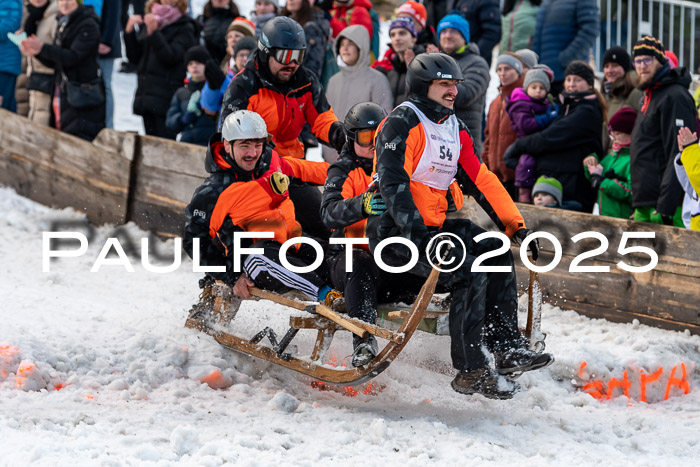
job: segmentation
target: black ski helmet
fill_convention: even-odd
[[[443,53],[423,53],[416,56],[409,64],[406,77],[406,81],[409,92],[425,96],[432,81],[443,79],[449,79],[463,81],[464,79],[461,69],[456,61],[448,55]]]
[[[262,29],[258,43],[258,47],[261,57],[266,62],[268,57],[272,54],[274,49],[302,50],[306,50],[306,40],[304,31],[301,25],[290,17],[282,16],[276,16],[266,22]]]
[[[361,102],[353,106],[346,115],[344,121],[344,129],[348,140],[354,141],[357,130],[370,129],[376,129],[382,120],[387,116],[387,112],[382,107],[375,103],[371,102]]]

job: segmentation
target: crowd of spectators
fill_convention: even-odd
[[[465,78],[458,86],[454,113],[467,124],[478,153],[516,201],[539,204],[544,195],[558,207],[658,223],[690,226],[682,207],[694,200],[675,175],[681,163],[678,130],[696,131],[697,107],[689,92],[691,75],[662,43],[649,35],[639,39],[630,55],[625,48],[615,45],[604,52],[599,84],[589,63],[591,49],[600,30],[600,14],[595,0],[471,0],[407,1],[398,5],[391,18],[386,18],[390,42],[379,49],[379,17],[369,0],[256,0],[254,11],[241,11],[233,0],[208,0],[199,16],[193,17],[189,0],[0,0],[0,96],[3,108],[18,112],[36,122],[89,140],[115,123],[111,81],[115,61],[123,57],[118,71],[138,75],[132,111],[142,117],[146,134],[205,146],[220,126],[222,98],[232,79],[255,52],[262,27],[275,16],[287,16],[302,26],[307,44],[302,65],[318,79],[335,114],[341,118],[355,103],[372,101],[388,111],[407,99],[406,68],[418,54],[441,51],[455,58]],[[499,82],[498,95],[487,106],[486,97],[493,60]],[[300,137],[305,149],[319,144],[308,125]],[[323,147],[323,156],[330,163],[339,156],[332,147]]]

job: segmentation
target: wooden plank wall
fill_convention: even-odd
[[[90,222],[97,224],[111,223],[122,224],[127,221],[127,201],[129,190],[130,170],[136,136],[111,130],[102,131],[94,143],[88,142],[53,129],[32,124],[30,120],[0,108],[0,183],[13,188],[21,195],[45,205],[59,208],[72,207],[85,213]]]
[[[529,228],[553,234],[561,242],[563,255],[560,264],[550,272],[539,274],[543,289],[545,301],[590,316],[620,322],[631,322],[634,318],[645,324],[676,330],[688,329],[695,334],[700,334],[700,232],[605,217],[592,217],[586,214],[517,203]],[[630,265],[640,266],[648,263],[648,256],[639,254],[619,255],[618,250],[623,232],[655,232],[657,238],[628,241],[627,246],[637,245],[649,247],[658,253],[659,263],[652,271],[645,273],[630,273],[617,267],[616,263],[621,260]],[[580,262],[581,266],[610,266],[610,272],[570,272],[569,268],[575,256],[599,247],[600,241],[590,238],[574,243],[570,238],[585,231],[601,232],[610,242],[606,253]],[[495,226],[473,200],[469,199],[461,211],[455,216],[474,219],[488,230],[497,230]],[[529,272],[521,262],[518,247],[512,247],[516,261],[516,271],[521,288],[526,289]],[[537,265],[547,265],[554,257],[551,243],[541,239],[540,244],[543,251]]]
[[[184,210],[196,189],[208,175],[204,168],[206,147],[182,143],[150,136],[141,136],[134,167],[134,179],[129,218],[144,229],[154,231],[160,235],[181,236],[184,228]]]
[[[184,210],[196,188],[208,176],[204,169],[205,148],[148,136],[105,130],[91,143],[49,128],[34,125],[29,120],[0,108],[0,184],[12,187],[21,195],[48,206],[71,207],[85,212],[90,222],[97,225],[107,223],[119,225],[131,220],[143,228],[168,236],[181,235],[184,222]],[[625,322],[637,319],[643,323],[669,329],[687,329],[700,335],[700,233],[674,228],[527,205],[519,206],[529,228],[553,234],[562,245],[563,256],[559,265],[550,272],[540,274],[546,301],[590,316]],[[615,265],[619,260],[638,265],[647,264],[646,255],[621,255],[617,252],[623,232],[645,232],[656,232],[656,238],[630,241],[628,245],[648,246],[657,252],[660,262],[651,272],[634,274],[620,269]],[[599,242],[591,237],[574,244],[572,236],[587,231],[600,232],[610,241],[606,252],[580,264],[610,266],[610,272],[582,273],[569,271],[569,267],[576,256],[599,246]],[[472,219],[488,229],[495,230],[495,226],[473,200],[469,199],[462,210],[453,216]],[[520,286],[525,289],[529,272],[520,262],[518,247],[513,247]],[[553,256],[552,246],[542,239],[542,255],[538,265],[548,264]]]

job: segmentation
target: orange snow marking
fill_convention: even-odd
[[[622,388],[625,395],[630,402],[630,390],[633,386],[628,377],[628,369],[624,370],[622,380],[612,377],[607,384],[607,392],[605,384],[602,380],[585,381],[587,376],[583,369],[587,366],[587,362],[582,362],[579,368],[578,375],[579,379],[584,380],[583,391],[589,394],[593,397],[599,400],[610,400],[614,395],[615,388]],[[690,385],[687,376],[687,369],[685,363],[681,362],[679,365],[673,366],[667,379],[663,400],[668,400],[672,387],[677,387],[683,390],[684,395],[690,393]],[[633,373],[639,371],[639,401],[647,403],[647,390],[650,383],[659,382],[664,373],[663,367],[659,367],[654,373],[648,374],[641,368],[636,369],[632,368]],[[676,371],[680,365],[681,377],[676,377]]]
[[[603,381],[592,381],[585,384],[583,388],[583,391],[588,393],[593,397],[599,400],[602,400],[604,396],[603,387]]]
[[[216,370],[211,373],[200,380],[200,382],[205,383],[213,389],[225,389],[232,386],[233,382],[225,377],[220,370]]]
[[[365,395],[376,395],[381,392],[382,392],[385,386],[376,385],[371,381],[357,388],[350,386],[343,386],[342,391],[343,395],[349,397],[355,397],[361,393]],[[320,391],[338,391],[338,386],[320,381],[312,381],[310,384],[311,387]],[[329,364],[332,366],[337,367],[337,355],[334,354]],[[341,366],[346,367],[345,362]]]
[[[680,366],[681,366],[682,376],[681,378],[676,378],[675,374],[677,366],[673,367],[667,384],[665,393],[664,400],[668,399],[670,391],[673,386],[677,386],[683,390],[684,394],[688,394],[689,390],[689,384],[687,380],[687,375],[685,363],[681,363]]]
[[[663,368],[659,367],[655,372],[650,375],[645,374],[642,369],[640,373],[640,402],[647,402],[646,397],[646,387],[648,383],[654,382],[658,380],[661,376],[663,372]]]
[[[585,361],[583,361],[580,365],[578,372],[578,374],[579,378],[584,379],[585,377],[585,373],[584,375],[583,369],[587,366],[587,362]]]
[[[629,401],[629,391],[631,384],[628,378],[628,372],[626,369],[623,373],[623,377],[622,381],[613,378],[609,381],[608,385],[607,398],[608,400],[612,398],[614,390],[617,386],[623,388],[624,395],[625,395]]]
[[[85,397],[90,400],[94,400],[95,399],[93,395],[89,394],[85,394]]]
[[[8,367],[12,365],[14,359],[16,363],[16,358],[18,354],[18,349],[12,346],[8,345],[0,345],[0,378],[5,379],[10,371],[9,372]]]
[[[22,388],[26,379],[32,371],[36,369],[36,367],[33,363],[29,362],[23,362],[17,369],[16,379],[16,383],[19,388]]]

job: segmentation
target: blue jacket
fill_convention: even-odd
[[[600,30],[600,20],[599,11],[595,0],[545,0],[538,13],[533,45],[533,49],[539,56],[539,62],[547,65],[554,71],[554,82],[563,80],[566,66],[573,60],[589,61],[589,53]]]
[[[217,124],[216,117],[210,117],[203,112],[198,116],[188,115],[187,108],[191,95],[197,90],[201,91],[206,82],[197,82],[187,81],[184,86],[178,89],[172,98],[166,119],[166,126],[168,130],[181,133],[181,142],[207,146],[210,138],[217,130]],[[188,116],[192,118],[191,122],[187,119]]]
[[[22,10],[22,0],[0,0],[0,72],[6,72],[16,76],[20,74],[21,70],[21,54],[18,47],[11,42],[6,35],[9,33],[13,33],[21,28]]]

